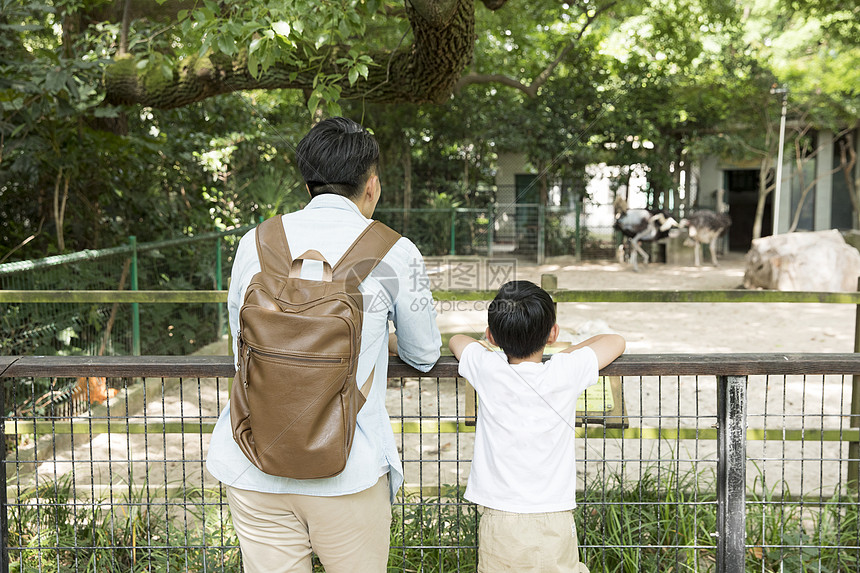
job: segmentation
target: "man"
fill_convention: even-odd
[[[441,341],[422,257],[412,242],[401,237],[360,287],[365,307],[356,380],[366,380],[375,367],[374,379],[365,403],[358,415],[354,440],[344,472],[330,478],[298,480],[265,474],[246,458],[232,437],[228,403],[214,429],[207,460],[208,472],[225,484],[234,526],[239,539],[246,572],[285,573],[311,573],[311,551],[316,553],[328,573],[381,573],[387,570],[392,500],[403,482],[403,472],[385,404],[389,347],[408,363],[426,373],[439,358]],[[281,217],[292,254],[317,249],[333,266],[368,224],[382,192],[377,171],[379,148],[373,136],[355,122],[344,118],[333,118],[318,123],[300,142],[296,151],[298,165],[312,199],[304,209]],[[251,279],[260,269],[253,230],[241,239],[233,265],[228,304],[231,332],[238,333],[238,314]],[[308,260],[302,267],[302,278],[320,280],[323,264]],[[388,319],[393,320],[397,334],[389,339]]]

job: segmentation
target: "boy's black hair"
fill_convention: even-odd
[[[337,194],[353,199],[359,196],[365,183],[378,166],[379,148],[374,136],[357,123],[344,117],[334,117],[322,121],[313,127],[302,139],[296,149],[297,165],[313,197],[326,193]]]
[[[524,358],[530,356],[544,346],[556,321],[556,314],[552,299],[546,291],[529,281],[511,281],[502,285],[488,309],[489,330],[495,342],[509,358]]]

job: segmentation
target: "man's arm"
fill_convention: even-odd
[[[389,338],[389,350],[396,343],[396,354],[403,360],[420,371],[425,372],[431,369],[440,356],[441,338],[436,322],[436,312],[422,256],[416,247],[407,239],[401,238],[390,251],[392,257],[391,264],[398,278],[398,288],[391,317],[396,329],[396,335]]]
[[[569,347],[561,351],[567,353],[585,347],[590,347],[596,354],[598,361],[598,368],[601,369],[608,365],[625,351],[626,347],[626,341],[622,336],[615,334],[601,334],[590,338],[578,344]]]

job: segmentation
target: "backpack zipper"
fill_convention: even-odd
[[[255,349],[248,346],[246,349],[246,357],[250,358],[250,353],[271,358],[286,358],[290,360],[311,363],[336,364],[340,364],[344,362],[344,359],[340,358],[317,358],[304,356],[286,352],[280,353],[268,352]]]

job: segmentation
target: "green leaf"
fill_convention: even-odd
[[[350,85],[354,85],[357,80],[359,76],[359,72],[357,67],[354,67],[349,70],[348,77]]]
[[[368,78],[368,72],[369,74],[368,66],[364,64],[358,64],[355,69],[357,69],[359,74],[366,79]]]
[[[212,40],[212,34],[207,34],[204,38],[203,42],[201,44],[200,48],[198,52],[198,57],[203,57],[210,48]]]
[[[248,67],[249,71],[254,78],[259,78],[259,64],[257,55],[254,52],[254,50],[250,50],[248,57]]]
[[[341,37],[345,39],[349,37],[351,33],[351,30],[346,19],[341,19],[338,24],[338,31]]]
[[[321,99],[320,95],[315,92],[310,95],[307,102],[308,110],[312,116],[315,112]]]
[[[341,106],[335,101],[329,101],[327,104],[327,111],[329,116],[333,117],[340,116],[343,114]]]
[[[58,91],[65,85],[66,79],[65,73],[61,70],[49,70],[46,75],[45,88],[49,91]]]
[[[289,37],[291,30],[290,24],[284,21],[279,21],[272,24],[272,29],[275,33],[284,38]]]
[[[236,46],[233,38],[227,35],[222,34],[219,35],[217,40],[219,49],[224,53],[231,56],[236,52]]]
[[[257,38],[251,41],[249,48],[249,55],[254,53],[260,46],[262,42],[263,38]]]
[[[148,64],[148,59],[141,59],[143,60],[139,60],[136,64],[136,68],[139,70],[145,69]]]

